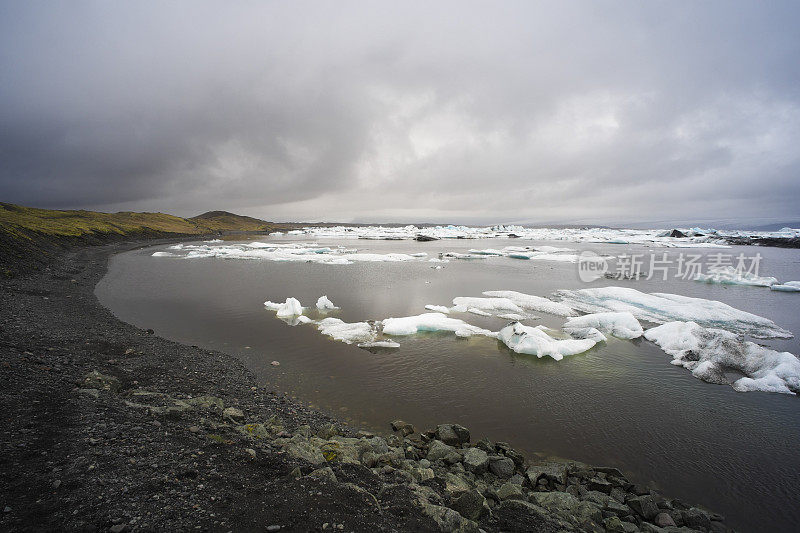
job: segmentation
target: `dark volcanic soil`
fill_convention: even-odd
[[[109,256],[144,244],[118,243],[55,252],[46,264],[19,257],[15,274],[0,280],[0,526],[2,531],[300,531],[478,531],[478,526],[487,531],[726,531],[719,516],[648,492],[629,483],[619,471],[565,462],[528,465],[522,456],[503,443],[470,443],[467,429],[448,425],[421,435],[401,425],[410,432],[372,438],[258,385],[242,364],[231,356],[169,341],[116,319],[94,296],[94,287],[104,274]],[[693,528],[659,529],[676,524]]]
[[[210,439],[198,412],[160,417],[125,404],[135,390],[164,393],[176,399],[213,394],[254,420],[278,416],[288,431],[304,423],[315,429],[334,421],[256,386],[250,374],[232,357],[164,340],[118,320],[97,302],[92,289],[105,273],[108,255],[137,247],[129,243],[67,251],[40,274],[0,280],[0,415],[2,419],[0,465],[3,481],[0,485],[0,530],[107,530],[114,526],[150,530],[264,530],[272,524],[295,530],[321,530],[324,524],[344,524],[346,530],[372,531],[434,529],[433,522],[412,505],[408,491],[396,490],[383,496],[382,513],[362,494],[346,486],[312,479],[287,479],[289,473],[302,463],[267,445],[259,447],[221,427]],[[95,371],[119,378],[116,392],[100,390],[97,398],[78,390],[88,373]],[[369,469],[349,465],[338,475],[366,488],[379,482]],[[256,450],[255,459],[245,449]]]

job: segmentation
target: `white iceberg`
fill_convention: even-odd
[[[264,302],[264,305],[267,309],[276,311],[276,315],[279,317],[289,317],[301,315],[303,314],[303,308],[299,301],[292,297],[288,297],[284,303],[276,303],[269,301]]]
[[[771,290],[783,292],[800,292],[800,281],[790,281],[782,284],[775,284],[770,286]]]
[[[740,310],[718,301],[664,293],[644,293],[631,288],[617,287],[603,287],[586,289],[557,291],[556,295],[561,298],[563,304],[585,313],[614,312],[630,312],[636,319],[659,324],[674,321],[693,321],[704,327],[716,327],[760,338],[791,338],[792,334],[766,318]]]
[[[442,313],[426,313],[420,315],[396,318],[389,318],[382,321],[382,330],[384,334],[396,336],[411,335],[420,332],[451,331],[462,337],[474,335],[483,335],[495,338],[496,333],[469,324],[459,319],[449,317]]]
[[[701,282],[738,285],[761,286],[768,287],[778,283],[777,279],[773,277],[760,277],[750,273],[740,271],[731,266],[724,266],[726,267],[711,268],[707,274],[697,274],[694,279]]]
[[[597,343],[594,339],[557,339],[550,336],[540,327],[533,327],[525,326],[518,322],[514,322],[501,329],[496,337],[515,352],[533,355],[540,357],[549,356],[557,361],[563,359],[564,356],[573,355],[587,351]]]
[[[335,310],[338,309],[331,301],[327,296],[328,295],[323,295],[317,300],[316,304],[316,308],[321,311]]]
[[[502,314],[498,314],[496,317],[513,321],[518,321],[530,319],[537,319],[541,317],[533,315],[528,314],[510,313],[506,313]]]
[[[445,306],[438,305],[428,304],[423,307],[427,310],[447,314],[449,314],[451,309]]]
[[[734,370],[746,375],[731,383],[734,389],[741,392],[750,391],[759,391],[797,394],[800,390],[800,360],[794,355],[788,352],[779,352],[742,339],[736,334],[718,328],[704,328],[694,322],[685,322],[675,321],[645,331],[645,338],[659,345],[665,352],[673,357],[672,363],[690,370],[695,377],[711,383],[729,383],[724,372]]]
[[[363,344],[375,342],[376,334],[375,328],[370,324],[366,322],[347,323],[337,318],[327,317],[316,323],[321,333],[348,344],[359,343]]]
[[[565,332],[572,335],[572,330],[582,330],[588,328],[593,328],[601,332],[608,333],[618,338],[625,339],[634,339],[642,336],[643,332],[643,328],[635,317],[629,312],[605,312],[603,313],[596,313],[570,318],[566,321],[563,328]],[[580,333],[585,338],[586,332]]]
[[[151,256],[153,257],[179,257],[178,255],[170,252],[161,251],[155,252]]]
[[[607,341],[607,337],[599,330],[593,327],[585,327],[583,328],[564,328],[564,331],[570,335],[573,339],[591,339],[598,343]]]
[[[482,294],[489,297],[504,298],[509,300],[521,309],[530,310],[561,316],[573,316],[577,314],[571,307],[559,302],[555,302],[546,298],[522,293],[514,291],[503,290],[499,291],[484,291]]]

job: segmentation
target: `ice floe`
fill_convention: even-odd
[[[264,302],[264,306],[268,309],[276,311],[276,316],[281,317],[289,317],[301,315],[303,314],[303,308],[299,301],[292,297],[288,297],[284,303],[276,303],[269,301]]]
[[[789,281],[782,284],[775,284],[770,286],[771,290],[785,292],[800,292],[800,281]]]
[[[570,334],[574,331],[579,335],[584,337],[588,334],[577,330],[584,330],[588,328],[592,328],[622,339],[632,339],[641,337],[643,333],[643,329],[636,318],[629,312],[605,312],[584,315],[567,319],[563,327],[564,331]],[[587,333],[595,335],[591,332]]]
[[[493,316],[491,313],[484,311],[481,309],[473,307],[467,308],[467,312],[480,316]]]
[[[440,305],[439,305],[428,304],[423,307],[427,310],[428,310],[441,313],[448,314],[450,313],[450,308]]]
[[[327,296],[328,295],[323,295],[317,300],[316,304],[316,308],[321,311],[334,310],[339,309],[331,301]]]
[[[319,331],[323,334],[348,344],[359,343],[363,344],[375,342],[376,336],[376,330],[374,326],[366,322],[347,323],[337,318],[329,317],[316,322]]]
[[[777,279],[773,277],[760,277],[751,273],[740,271],[731,266],[710,268],[708,273],[704,274],[698,274],[694,279],[701,282],[725,284],[759,286],[768,287],[778,283]]]
[[[484,291],[482,294],[490,297],[507,299],[520,308],[525,310],[529,310],[551,314],[559,316],[573,316],[577,314],[571,307],[562,303],[553,301],[543,297],[521,293],[516,291],[501,290],[497,291]]]
[[[178,257],[178,255],[170,252],[160,251],[152,253],[152,257]]]
[[[504,297],[485,298],[481,297],[457,297],[453,299],[453,311],[462,312],[468,311],[470,308],[477,309],[484,311],[500,311],[523,312],[522,308],[509,299]]]
[[[557,361],[563,359],[564,356],[573,355],[584,352],[592,348],[597,342],[593,339],[557,339],[550,336],[540,327],[533,327],[525,326],[518,322],[514,322],[501,329],[496,337],[512,350],[518,353],[534,355],[540,358],[545,356],[549,356]]]
[[[694,322],[675,321],[645,331],[645,338],[655,343],[674,359],[672,363],[690,370],[694,376],[711,383],[728,383],[726,371],[734,370],[746,375],[732,382],[732,387],[738,391],[759,391],[795,394],[800,392],[800,360],[794,355],[788,352],[779,352],[745,340],[731,332],[716,328],[705,328]]]
[[[716,327],[761,338],[791,338],[792,334],[766,318],[740,310],[718,301],[664,293],[644,293],[631,288],[619,287],[588,288],[586,289],[557,291],[555,296],[560,297],[562,304],[584,313],[617,312],[630,312],[636,319],[660,324],[673,321],[693,321],[704,327]]]
[[[457,336],[466,337],[474,335],[483,335],[495,338],[496,333],[467,323],[462,320],[446,316],[442,313],[425,313],[420,315],[396,318],[388,318],[382,321],[382,332],[387,335],[399,336],[410,335],[420,332],[453,331]]]

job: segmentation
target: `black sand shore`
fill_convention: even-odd
[[[259,385],[239,360],[227,355],[169,341],[116,319],[94,296],[94,288],[105,272],[109,255],[156,242],[150,241],[66,249],[35,271],[23,265],[18,274],[0,280],[0,400],[2,423],[0,438],[0,531],[150,531],[155,530],[266,531],[530,531],[728,531],[718,515],[636,488],[615,468],[593,468],[573,462],[528,464],[521,455],[502,443],[481,442],[469,444],[469,436],[461,426],[441,425],[436,432],[416,433],[400,424],[396,433],[373,438]]]

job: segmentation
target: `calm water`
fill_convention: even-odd
[[[544,296],[558,289],[611,285],[630,286],[646,292],[668,292],[717,300],[768,318],[800,335],[800,294],[776,293],[764,288],[709,285],[677,279],[666,281],[623,281],[603,279],[588,285],[578,281],[576,265],[497,258],[474,261],[451,261],[441,270],[433,270],[430,263],[359,263],[345,266],[236,260],[152,258],[151,254],[162,247],[124,253],[112,259],[108,274],[97,287],[97,295],[119,318],[172,339],[238,355],[268,386],[365,427],[386,429],[388,420],[402,418],[423,429],[448,420],[470,427],[474,436],[507,441],[529,453],[537,452],[623,468],[634,481],[651,484],[669,495],[699,503],[724,514],[730,523],[743,530],[793,531],[800,522],[800,399],[789,395],[735,392],[731,387],[704,383],[669,362],[671,358],[646,340],[609,340],[586,353],[556,361],[516,354],[487,338],[457,339],[449,332],[397,338],[402,347],[373,353],[323,337],[313,325],[290,327],[262,307],[265,300],[282,301],[290,295],[311,306],[324,293],[342,310],[332,314],[348,322],[423,313],[425,303],[449,305],[454,296],[480,296],[481,291],[506,289]],[[372,252],[441,252],[514,245],[549,244],[612,254],[649,253],[647,248],[624,245],[597,245],[511,240],[442,241],[423,243],[401,241],[317,240],[321,244],[353,247]],[[736,247],[726,250],[668,250],[672,257],[685,253],[762,253],[761,274],[784,280],[800,280],[800,251],[766,248]],[[467,314],[455,315],[475,325],[498,330],[506,321]],[[800,340],[759,341],[800,355]],[[564,319],[547,316],[527,323],[559,327]]]

